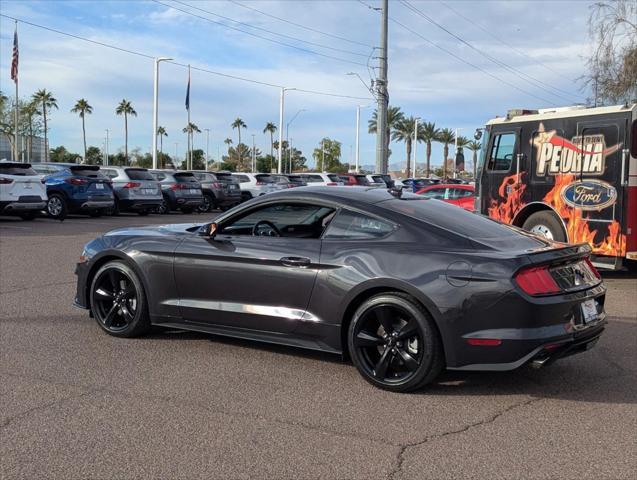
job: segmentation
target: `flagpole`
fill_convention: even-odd
[[[190,111],[190,99],[189,97],[188,107],[188,140],[189,146],[187,166],[188,169],[192,169],[192,132],[189,127],[191,122]],[[188,64],[189,84],[189,95],[190,97],[191,68],[189,63]]]
[[[14,161],[18,162],[18,132],[19,112],[18,77],[18,58],[19,54],[18,50],[17,29],[17,25],[18,23],[16,19],[15,23],[14,46],[14,51],[13,53],[15,61],[16,69],[14,81],[15,83],[15,122],[14,129],[15,133],[14,138]]]

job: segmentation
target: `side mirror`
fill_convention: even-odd
[[[203,225],[198,232],[200,236],[211,239],[215,236],[217,228],[217,224],[215,223],[211,223],[209,224]]]

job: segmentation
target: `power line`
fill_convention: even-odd
[[[333,47],[323,44],[313,42],[267,29],[244,22],[239,21],[223,15],[209,11],[199,7],[177,0],[172,0],[172,2],[209,14],[234,23],[265,32],[272,35],[275,35],[304,43],[318,47],[352,55],[366,58],[368,54]]]
[[[152,0],[153,2],[178,11],[201,19],[214,24],[218,25],[264,40],[311,54],[328,58],[342,62],[356,65],[366,67],[366,64],[326,54],[294,45],[276,40],[223,23],[211,19],[183,9],[162,2],[158,0]]]
[[[373,48],[373,45],[371,45],[360,42],[343,37],[323,31],[294,22],[271,14],[257,9],[253,7],[245,5],[237,1],[233,0],[227,0],[232,3],[237,5],[243,8],[254,11],[268,17],[287,23],[300,28],[334,38],[339,40],[344,41],[366,47]]]
[[[399,0],[401,4],[415,13],[473,50],[480,55],[499,66],[507,70],[524,81],[556,97],[561,98],[571,103],[573,98],[568,98],[558,93],[555,93],[548,89],[560,91],[550,85],[527,74],[514,68],[479,49],[458,35],[448,29],[405,0]]]
[[[19,22],[23,24],[48,31],[65,36],[125,53],[149,59],[154,60],[156,56],[120,47],[91,39],[74,34],[62,31],[46,26],[27,21],[19,18],[0,13],[0,17],[2,17]],[[229,74],[191,65],[191,69],[218,76],[265,86],[277,88],[281,88],[284,86]],[[326,92],[301,89],[296,89],[296,91],[312,94],[335,97],[362,100],[369,100],[369,97],[359,97]],[[188,64],[172,61],[167,62],[181,67],[188,68]]]

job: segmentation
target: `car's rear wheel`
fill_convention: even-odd
[[[65,199],[62,195],[54,193],[54,194],[49,195],[49,198],[47,202],[47,212],[50,217],[56,219],[62,219],[67,216],[68,209],[67,204]]]
[[[540,211],[529,216],[523,225],[523,229],[540,236],[542,236],[550,240],[562,242],[566,242],[566,235],[563,227],[560,221],[555,214],[549,211]]]
[[[171,211],[170,210],[168,203],[164,198],[157,208],[156,209],[157,214],[167,214]]]
[[[210,195],[204,195],[203,199],[203,203],[198,207],[198,211],[202,213],[204,213],[208,212],[213,209],[214,205],[214,198]]]
[[[441,340],[430,316],[420,304],[410,296],[402,293],[387,293],[377,295],[367,300],[356,310],[348,330],[348,344],[350,355],[354,364],[365,379],[373,385],[385,389],[400,392],[412,391],[422,387],[435,379],[444,366],[444,358]]]
[[[150,323],[146,298],[141,282],[135,272],[125,263],[121,261],[111,261],[102,266],[95,275],[91,284],[90,297],[91,310],[99,326],[109,334],[120,337],[134,337],[146,333],[150,328]]]

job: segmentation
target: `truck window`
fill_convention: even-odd
[[[487,168],[492,171],[509,171],[511,166],[516,139],[516,133],[502,133],[494,136],[493,143],[488,162]]]
[[[634,120],[632,124],[632,137],[631,154],[633,157],[637,157],[637,120]]]

